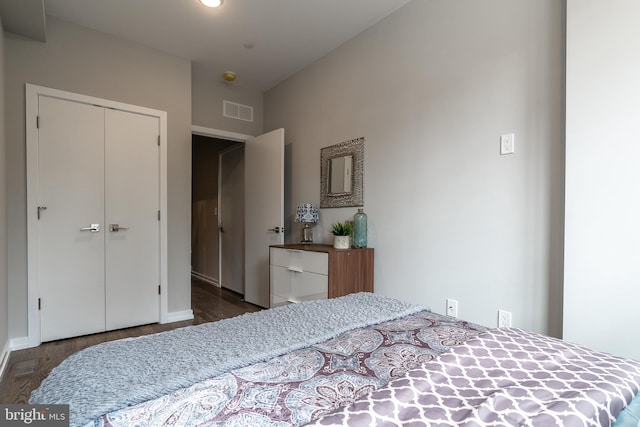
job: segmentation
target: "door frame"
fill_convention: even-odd
[[[209,137],[228,140],[245,143],[248,139],[253,137],[252,135],[244,134],[222,130],[218,129],[192,125],[191,130],[192,130],[192,134]]]
[[[27,302],[28,324],[28,347],[35,347],[41,343],[40,330],[40,312],[38,306],[40,291],[38,276],[38,235],[37,210],[39,193],[38,188],[39,177],[38,172],[38,96],[46,96],[108,108],[146,115],[158,118],[160,123],[160,272],[160,323],[165,323],[169,321],[168,303],[168,280],[167,233],[168,227],[167,212],[167,112],[80,94],[40,86],[27,83],[25,87],[26,111],[26,151],[27,183],[27,276],[28,298]]]

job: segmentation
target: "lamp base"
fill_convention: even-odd
[[[304,223],[304,227],[302,229],[302,234],[301,243],[304,244],[309,244],[313,243],[313,229],[310,227],[309,223]]]

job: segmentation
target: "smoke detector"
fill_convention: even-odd
[[[236,80],[236,73],[232,71],[225,71],[223,74],[223,79],[228,82],[232,82]]]

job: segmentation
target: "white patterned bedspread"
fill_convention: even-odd
[[[348,404],[429,361],[450,348],[476,336],[487,328],[426,311],[422,311],[402,318],[347,332],[337,338],[275,358],[269,361],[234,370],[155,400],[108,414],[99,419],[98,425],[103,427],[146,426],[170,425],[177,426],[264,426],[287,427],[307,424],[319,416]]]
[[[428,362],[347,407],[317,419],[312,426],[487,426],[610,426],[623,408],[627,406],[640,389],[640,362],[603,353],[554,339],[516,329],[492,329]]]

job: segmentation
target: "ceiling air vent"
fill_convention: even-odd
[[[246,121],[253,122],[253,107],[229,101],[223,100],[223,116],[226,117]]]

